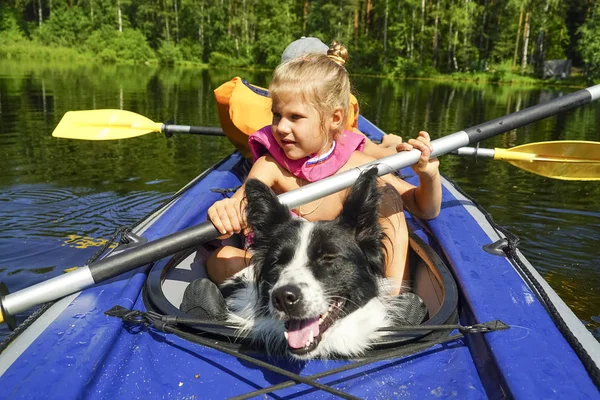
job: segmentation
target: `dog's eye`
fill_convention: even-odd
[[[283,247],[278,253],[274,255],[274,259],[273,264],[282,265],[286,265],[291,262],[295,253],[294,249],[289,247]]]
[[[318,262],[321,264],[331,264],[336,262],[339,258],[337,255],[327,254],[320,257],[319,256]]]

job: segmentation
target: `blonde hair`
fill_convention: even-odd
[[[298,96],[303,101],[308,103],[318,111],[321,119],[321,128],[323,135],[328,135],[325,116],[331,113],[338,107],[343,111],[342,122],[340,129],[333,133],[333,139],[339,136],[344,128],[348,114],[350,90],[350,84],[349,77],[344,65],[349,56],[345,46],[334,40],[326,54],[313,53],[287,61],[277,67],[269,87],[269,94],[275,104],[282,93],[291,94]]]

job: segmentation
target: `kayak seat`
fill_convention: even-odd
[[[225,321],[227,317],[227,308],[224,297],[216,284],[206,277],[202,277],[191,282],[185,290],[180,308],[181,311],[195,318],[209,320]]]

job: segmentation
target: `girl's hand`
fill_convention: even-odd
[[[400,144],[402,143],[402,137],[394,134],[387,134],[383,136],[383,138],[381,144],[382,147],[396,147]]]
[[[415,139],[409,139],[409,141],[405,143],[401,143],[396,146],[396,151],[409,151],[415,148],[422,152],[418,163],[412,166],[413,169],[419,176],[424,175],[428,176],[432,178],[439,174],[439,160],[436,158],[429,158],[433,149],[431,143],[430,137],[428,133],[424,131],[420,131],[418,137]]]
[[[218,239],[225,239],[236,233],[240,232],[246,228],[245,211],[242,207],[242,202],[234,197],[232,198],[227,198],[216,202],[209,208],[207,213],[208,217],[218,231],[223,235]]]

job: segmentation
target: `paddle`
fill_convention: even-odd
[[[123,273],[216,238],[220,235],[209,220],[208,221],[102,259],[64,275],[59,276],[8,295],[0,284],[0,322],[6,321],[12,329],[15,325],[14,315],[37,305],[63,297]],[[432,141],[433,151],[431,156],[436,157],[462,147],[520,127],[527,124],[596,100],[600,97],[600,84],[514,113],[475,126]],[[418,162],[420,155],[418,150],[414,149],[380,159],[310,184],[279,196],[280,202],[289,208],[294,208],[320,198],[337,192],[352,185],[364,169],[372,167],[378,168],[378,174],[383,175]]]
[[[129,111],[121,110],[104,109],[100,110],[70,111],[65,114],[53,132],[52,136],[62,138],[89,140],[107,140],[126,139],[143,135],[154,132],[163,132],[168,138],[174,133],[182,133],[215,136],[224,136],[222,129],[217,127],[199,127],[157,123],[141,115]]]
[[[452,154],[478,156],[507,161],[517,167],[532,173],[551,178],[563,180],[600,180],[600,142],[584,141],[547,141],[549,142],[530,143],[507,149],[491,149],[464,147],[455,150]]]
[[[533,143],[505,150],[500,148],[495,150],[463,147],[452,152],[461,155],[474,155],[508,161],[513,165],[524,170],[554,179],[573,180],[600,180],[599,159],[600,150],[597,142],[564,142],[555,142]],[[174,133],[183,133],[216,136],[224,136],[222,129],[217,127],[203,127],[176,125],[157,123],[141,115],[129,111],[104,109],[104,110],[69,111],[65,114],[53,133],[53,137],[87,140],[113,140],[130,138],[156,132],[163,132],[168,138]],[[580,159],[594,157],[589,161]],[[548,160],[548,156],[552,156],[553,160]]]

